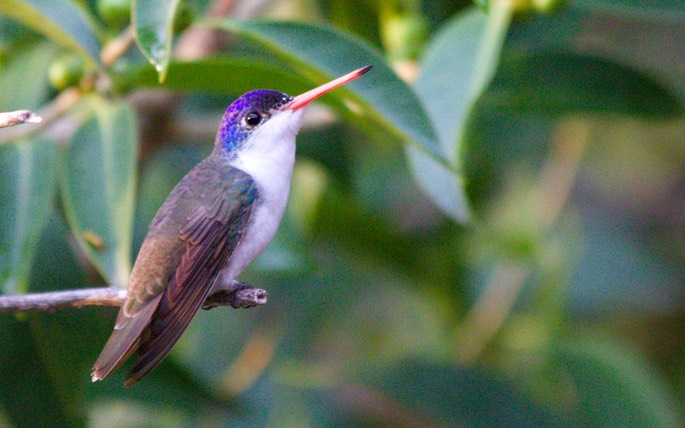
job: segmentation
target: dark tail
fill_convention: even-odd
[[[103,379],[123,364],[126,360],[136,349],[139,345],[142,333],[149,324],[162,296],[161,294],[149,302],[130,318],[126,320],[122,308],[117,319],[117,326],[108,340],[100,355],[92,368],[92,378],[93,382]]]

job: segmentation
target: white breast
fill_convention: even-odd
[[[242,170],[250,175],[258,186],[258,195],[248,225],[238,246],[234,251],[227,266],[221,271],[221,276],[214,286],[215,290],[228,288],[232,281],[258,256],[263,252],[274,237],[284,213],[289,194],[291,177],[295,158],[295,139],[301,124],[303,110],[287,111],[277,113],[252,134],[251,138],[231,162],[231,166]]]

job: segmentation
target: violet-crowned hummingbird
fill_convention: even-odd
[[[235,279],[264,250],[275,235],[286,206],[295,156],[295,139],[301,125],[305,106],[322,95],[361,76],[372,67],[368,65],[295,97],[273,90],[255,90],[242,95],[229,106],[224,115],[217,133],[212,154],[193,169],[178,183],[154,218],[135,262],[129,282],[126,299],[118,314],[113,332],[93,367],[92,381],[103,379],[125,362],[132,353],[137,352],[137,363],[126,379],[124,386],[131,386],[140,380],[160,363],[180,337],[207,297]]]

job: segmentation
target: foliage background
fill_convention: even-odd
[[[178,180],[208,152],[222,111],[239,94],[262,86],[296,94],[361,65],[375,64],[370,73],[311,107],[298,141],[298,157],[288,211],[275,241],[242,279],[270,291],[269,305],[248,311],[202,310],[166,361],[142,383],[128,390],[121,387],[125,369],[93,385],[88,372],[111,330],[116,309],[94,308],[0,317],[0,426],[377,426],[682,426],[685,377],[684,317],[685,191],[685,14],[680,1],[596,0],[479,3],[407,0],[178,1],[134,0],[132,33],[127,1],[5,0],[0,5],[0,111],[29,108],[40,112],[47,121],[0,131],[0,292],[12,294],[113,284],[123,286],[150,219]]]

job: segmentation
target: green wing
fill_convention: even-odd
[[[125,386],[133,385],[158,365],[180,337],[207,297],[220,270],[225,266],[241,237],[251,213],[257,189],[249,175],[210,159],[200,164],[179,183],[153,221],[135,264],[126,300],[119,313],[114,331],[93,368],[93,380],[102,379],[122,364],[137,349],[139,360],[127,378]]]

